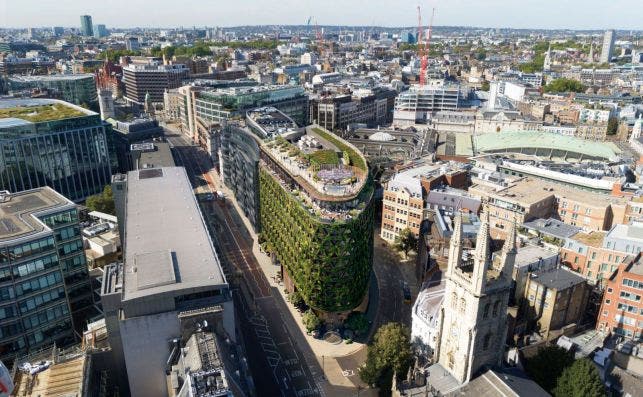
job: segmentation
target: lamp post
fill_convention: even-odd
[[[325,357],[326,356],[322,355],[322,379],[326,379],[325,374]]]

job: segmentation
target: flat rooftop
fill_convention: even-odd
[[[0,246],[4,244],[10,244],[16,239],[41,232],[49,228],[36,218],[36,214],[50,212],[61,211],[67,208],[75,208],[75,204],[49,187],[43,187],[16,193],[0,193]]]
[[[93,79],[95,75],[88,73],[82,74],[63,74],[45,75],[23,76],[12,76],[8,79],[11,81],[22,82],[30,82],[53,81],[75,81],[87,79]]]
[[[572,271],[563,267],[543,272],[536,272],[532,273],[532,280],[550,289],[563,290],[578,284],[585,282],[584,278],[573,271]]]
[[[127,174],[127,194],[125,238],[125,259],[123,301],[178,290],[202,287],[221,286],[227,284],[222,268],[203,219],[184,167],[145,168]]]
[[[516,256],[515,260],[514,267],[519,268],[524,267],[536,262],[540,259],[546,259],[557,256],[559,254],[557,252],[546,248],[533,245],[527,245],[523,247],[519,247]]]
[[[0,102],[0,127],[13,127],[16,123],[16,119],[31,123],[35,123],[74,118],[98,114],[89,110],[83,108],[63,101],[50,99],[2,99]],[[4,122],[3,119],[9,119]]]

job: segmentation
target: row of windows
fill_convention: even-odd
[[[14,305],[10,305],[8,306],[0,307],[0,320],[3,320],[14,317],[17,315],[17,311]]]
[[[626,311],[630,313],[637,313],[638,311],[638,309],[636,307],[629,305],[621,303],[617,303],[619,304],[617,306],[618,310],[622,310]],[[606,304],[609,304],[609,300],[606,300]],[[642,315],[643,313],[643,309],[641,309]]]
[[[22,333],[22,327],[19,322],[15,322],[15,323],[8,324],[0,326],[0,339],[5,338]]]
[[[63,287],[57,288],[32,297],[30,297],[19,302],[19,305],[21,313],[27,313],[42,305],[58,300],[65,298],[65,291]]]
[[[55,231],[55,233],[56,241],[63,241],[68,240],[75,237],[80,236],[80,230],[79,226],[75,225],[72,226],[64,227]]]
[[[78,240],[63,244],[62,245],[58,247],[58,252],[60,256],[65,256],[73,253],[78,252],[83,250],[83,243],[80,239]]]
[[[625,291],[621,291],[620,293],[620,297],[630,300],[635,301],[639,301],[641,300],[641,296]]]
[[[623,285],[637,289],[643,289],[643,282],[640,282],[636,280],[632,280],[630,279],[624,278],[622,282]]]
[[[42,217],[41,219],[45,224],[51,228],[55,228],[64,225],[78,222],[78,214],[76,209],[66,211],[55,214],[47,215]]]
[[[44,289],[62,282],[62,276],[60,272],[57,271],[50,274],[39,277],[33,279],[16,285],[16,295],[19,296],[25,295],[39,290]]]
[[[65,302],[63,304],[52,307],[42,311],[36,314],[23,318],[23,323],[26,330],[36,328],[41,325],[46,323],[54,321],[69,314],[69,310]]]
[[[44,257],[20,264],[13,267],[13,277],[18,278],[25,277],[38,272],[58,266],[57,255],[49,255]]]
[[[7,263],[9,260],[14,261],[24,257],[35,255],[54,248],[54,237],[48,237],[46,238],[16,246],[10,247],[6,250],[4,249],[0,250],[0,263]]]

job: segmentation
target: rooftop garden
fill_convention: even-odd
[[[337,137],[330,133],[320,128],[312,128],[312,131],[335,146],[347,156],[350,162],[350,164],[360,169],[366,173],[368,170],[366,164],[363,157],[354,149],[350,146],[343,142]]]
[[[32,122],[41,122],[65,119],[85,116],[85,113],[72,107],[67,106],[59,103],[54,103],[52,104],[34,106],[21,106],[9,108],[0,108],[0,119],[5,118],[16,118]]]

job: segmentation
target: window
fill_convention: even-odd
[[[487,303],[484,308],[483,314],[483,318],[488,318],[490,307],[490,303]],[[532,296],[533,298],[533,295],[530,295],[530,301]]]
[[[605,302],[606,305],[608,305],[612,302],[611,301],[610,299],[606,299]]]
[[[457,295],[455,292],[452,294],[451,303],[451,308],[453,309],[457,309],[457,305],[458,299]]]
[[[501,301],[496,301],[493,308],[493,317],[496,317],[498,314],[499,309]]]
[[[628,292],[624,291],[621,291],[620,293],[620,297],[630,300],[635,301],[640,301],[641,297],[642,296],[638,295]]]
[[[491,335],[492,334],[488,333],[484,336],[483,343],[483,350],[488,350],[490,343]]]
[[[455,368],[454,367],[455,360],[454,358],[454,354],[451,350],[451,352],[447,353],[448,363],[448,367],[451,369]]]
[[[466,300],[463,298],[461,298],[460,301],[460,312],[463,313],[466,311]]]

